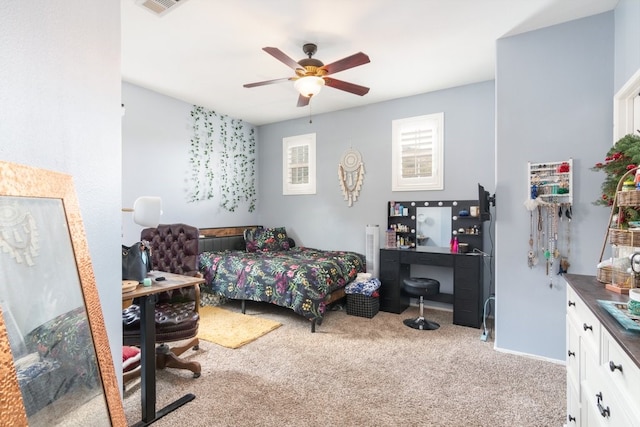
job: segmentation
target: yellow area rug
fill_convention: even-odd
[[[219,307],[206,306],[199,309],[200,319],[198,333],[199,338],[222,346],[234,349],[242,346],[272,331],[281,326],[281,323],[272,320],[230,311]]]

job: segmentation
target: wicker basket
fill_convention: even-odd
[[[634,190],[629,191],[617,191],[617,206],[640,206],[640,191]]]
[[[610,265],[607,265],[597,268],[597,272],[596,277],[597,281],[604,284],[610,284],[612,281],[612,266]]]
[[[612,268],[612,276],[611,285],[617,288],[622,289],[629,290],[627,289],[638,287],[640,282],[640,276],[636,274],[629,274],[629,272],[621,270],[622,269]]]
[[[615,229],[611,228],[609,231],[609,240],[612,245],[617,245],[637,247],[640,246],[640,230]]]

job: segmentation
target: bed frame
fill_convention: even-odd
[[[199,228],[199,253],[210,251],[235,250],[244,250],[245,246],[244,237],[244,229],[253,229],[261,226],[251,225],[249,226],[221,227],[215,228]],[[337,301],[345,297],[344,287],[338,289],[327,295],[325,302],[328,305]],[[316,324],[321,325],[321,320],[311,320],[311,332],[315,332]],[[242,313],[245,314],[246,308],[246,300],[242,299],[241,304]]]

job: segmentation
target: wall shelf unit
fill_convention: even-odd
[[[539,197],[545,202],[554,203],[572,204],[573,198],[573,180],[572,176],[573,166],[572,159],[563,161],[539,163],[534,163],[528,162],[528,184],[529,192],[528,197],[532,199]]]

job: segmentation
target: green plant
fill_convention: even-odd
[[[194,105],[190,114],[192,119],[193,135],[191,139],[189,152],[191,172],[190,179],[192,186],[188,195],[189,201],[208,200],[214,198],[214,193],[219,192],[221,199],[220,206],[233,213],[243,201],[247,203],[249,212],[254,212],[256,201],[255,178],[255,129],[251,127],[246,128],[244,122],[224,115],[218,115],[213,111]]]
[[[640,136],[629,134],[617,141],[607,153],[604,163],[598,162],[590,170],[597,171],[603,171],[606,175],[601,187],[602,193],[601,198],[594,202],[595,205],[612,206],[619,183],[622,178],[626,173],[640,165]],[[621,210],[623,217],[618,223],[625,224],[631,220],[638,220],[640,216],[638,208],[630,207],[626,207]],[[634,175],[630,173],[630,179],[634,181]]]

